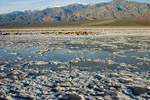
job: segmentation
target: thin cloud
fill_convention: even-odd
[[[19,5],[28,4],[41,2],[46,0],[31,0],[29,1],[24,1],[12,2],[11,4],[15,5]]]

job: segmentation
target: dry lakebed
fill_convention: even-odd
[[[150,30],[127,30],[129,29],[121,30],[111,30],[85,29],[0,29],[0,100],[68,100],[150,100]]]

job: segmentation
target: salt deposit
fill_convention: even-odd
[[[22,29],[12,30],[7,29],[3,30],[1,28],[0,43],[0,99],[14,100],[18,100],[20,99],[24,100],[33,99],[38,100],[43,99],[47,100],[56,99],[68,100],[73,99],[84,100],[88,99],[93,100],[124,100],[122,99],[131,100],[150,100],[150,70],[149,66],[150,62],[150,30],[136,30],[114,31],[102,31],[102,29],[45,29],[32,29],[28,29],[20,30]]]

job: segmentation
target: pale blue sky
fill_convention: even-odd
[[[7,13],[9,12],[22,10],[31,9],[42,7],[53,6],[62,6],[75,3],[82,3],[84,4],[95,3],[108,2],[112,0],[0,0],[0,14]],[[142,2],[146,2],[150,3],[150,0],[131,0],[134,1]]]

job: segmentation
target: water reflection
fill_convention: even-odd
[[[75,67],[81,69],[81,70],[96,71],[100,71],[105,70],[103,71],[110,70],[120,70],[128,68],[132,68],[135,70],[139,70],[143,69],[144,70],[148,70],[149,68],[149,64],[150,52],[134,52],[119,54],[113,54],[113,52],[106,51],[102,50],[93,50],[89,48],[81,48],[75,49],[71,48],[57,48],[51,47],[53,48],[48,47],[44,48],[40,46],[26,47],[19,47],[13,46],[11,47],[6,47],[0,48],[0,53],[1,51],[0,58],[0,64],[3,65],[7,66],[12,67],[16,66],[17,64],[30,67],[32,68],[35,67],[40,67],[44,66],[46,68],[50,67],[51,68],[54,70],[59,70],[70,69]],[[39,64],[45,62],[43,63],[48,62],[45,64]],[[79,45],[78,45],[79,47],[81,46]]]

